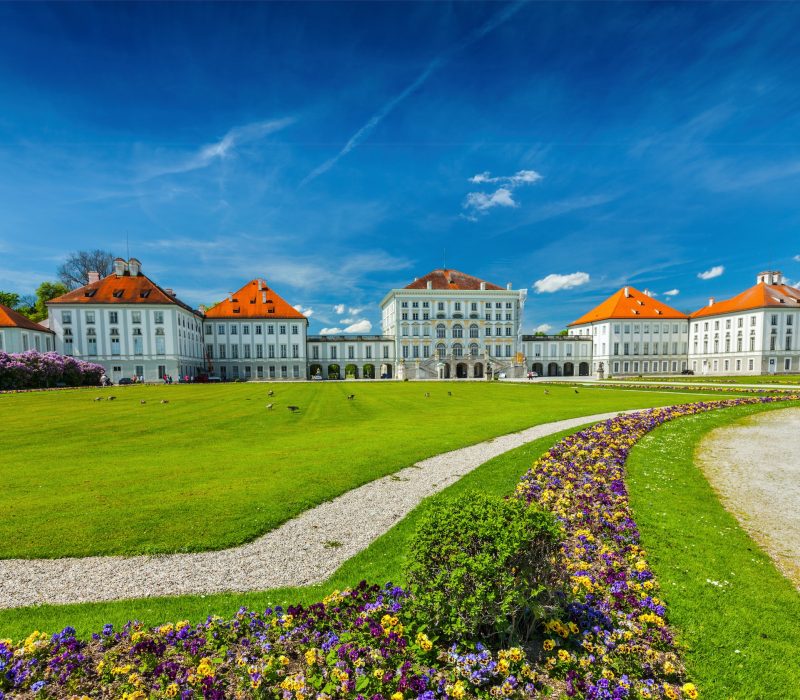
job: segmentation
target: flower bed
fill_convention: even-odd
[[[0,390],[13,390],[52,387],[58,384],[64,384],[69,386],[98,385],[104,369],[101,365],[62,355],[55,352],[42,353],[32,350],[21,353],[12,354],[0,351]]]
[[[154,697],[207,698],[269,697],[296,700],[348,697],[373,700],[558,696],[589,698],[695,698],[698,690],[686,681],[672,632],[665,620],[666,611],[630,513],[623,477],[625,460],[631,447],[648,431],[673,418],[718,408],[799,399],[795,397],[742,398],[647,410],[614,418],[564,439],[542,456],[518,484],[515,497],[550,508],[563,523],[566,535],[558,557],[570,580],[562,595],[562,614],[550,620],[526,649],[512,648],[493,653],[478,644],[468,648],[441,648],[435,631],[410,614],[409,595],[400,588],[360,585],[310,606],[268,609],[262,614],[241,609],[233,619],[210,618],[197,626],[184,622],[148,629],[131,622],[118,632],[109,625],[88,641],[78,640],[71,627],[51,636],[35,632],[22,642],[0,641],[0,700],[6,697],[95,697],[137,700]]]

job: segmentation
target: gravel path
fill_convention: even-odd
[[[153,556],[72,558],[31,560],[12,559],[0,560],[0,608],[19,607],[39,603],[59,604],[185,594],[206,594],[229,591],[248,591],[309,584],[324,581],[345,561],[361,551],[405,516],[425,498],[442,490],[493,457],[532,441],[568,429],[614,417],[619,411],[547,423],[471,446],[434,456],[389,476],[369,483],[308,511],[248,544],[221,551]],[[332,541],[342,544],[331,548]]]
[[[773,559],[780,570],[800,588],[800,409],[793,408],[754,415],[741,422],[714,430],[700,444],[698,450],[699,465],[729,511],[735,515],[742,525]]]

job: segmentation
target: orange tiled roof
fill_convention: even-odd
[[[731,313],[762,308],[791,308],[796,309],[800,308],[800,289],[795,288],[788,285],[771,285],[761,282],[730,299],[717,302],[712,305],[703,307],[691,314],[691,318],[696,318],[727,313]]]
[[[0,327],[14,327],[41,332],[53,333],[53,331],[38,324],[8,307],[4,305],[0,304]]]
[[[436,269],[406,286],[405,289],[426,289],[429,281],[432,283],[432,289],[437,290],[466,290],[471,291],[480,290],[482,282],[487,290],[503,290],[504,288],[456,270],[446,269]]]
[[[630,286],[622,288],[596,307],[568,325],[572,326],[612,319],[687,319],[688,316]],[[626,288],[628,291],[627,297],[625,292]]]
[[[206,318],[288,318],[305,319],[306,317],[268,287],[266,281],[259,279],[253,279],[228,298],[206,311]]]
[[[51,300],[47,304],[133,304],[137,303],[148,304],[175,304],[195,313],[198,313],[189,306],[163,289],[143,274],[132,276],[126,271],[121,277],[113,273],[96,282],[91,283]]]

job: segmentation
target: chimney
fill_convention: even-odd
[[[100,280],[100,276],[99,272],[95,271],[89,271],[88,274],[88,283],[90,284],[98,282]]]
[[[207,307],[204,305],[199,305],[198,307],[198,311],[203,315],[205,315],[207,310]]]
[[[709,307],[713,306],[715,302],[715,298],[710,296],[708,304]]]
[[[506,288],[508,291],[512,290],[512,283],[510,282],[508,282]]]
[[[645,289],[644,291],[644,295],[648,297],[652,297],[652,295],[649,289]]]
[[[262,303],[265,304],[266,304],[267,299],[267,295],[266,291],[262,291]]]
[[[131,276],[138,276],[141,271],[141,263],[138,259],[134,258],[130,258],[128,262],[128,266]]]
[[[175,297],[175,293],[173,289],[169,288],[165,288],[164,292],[165,291],[170,297]]]
[[[482,281],[480,284],[480,290],[483,291],[486,289],[486,283]]]
[[[113,267],[114,273],[118,278],[124,275],[127,266],[125,260],[121,258],[116,258],[113,262]]]
[[[430,290],[432,289],[432,281],[428,280],[430,281],[427,281],[426,286],[427,289]]]
[[[625,286],[627,287],[624,287],[624,295],[626,298],[630,298],[631,295],[630,294],[629,287]]]

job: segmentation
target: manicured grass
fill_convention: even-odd
[[[681,419],[653,431],[633,449],[627,465],[630,500],[649,561],[660,582],[670,621],[678,630],[681,641],[689,648],[685,656],[691,678],[696,682],[704,699],[799,697],[800,665],[796,662],[800,641],[800,594],[723,507],[695,463],[694,454],[699,441],[709,430],[765,410],[778,410],[786,406],[754,406],[722,410]]]
[[[550,386],[546,396],[542,387],[520,384],[375,382],[115,387],[110,389],[0,395],[0,453],[3,457],[3,486],[0,493],[0,558],[26,558],[208,550],[244,543],[319,503],[427,457],[536,424],[593,413],[671,404],[677,399],[668,392],[581,389],[578,395],[572,387]],[[116,401],[94,401],[95,396],[116,395]],[[286,410],[289,403],[301,407],[296,415]],[[345,395],[354,392],[357,399],[348,402]],[[698,392],[696,401],[709,397]],[[679,401],[694,400],[682,394]]]
[[[60,631],[66,624],[75,627],[79,635],[86,637],[110,621],[118,626],[132,619],[137,619],[150,626],[181,619],[201,621],[211,614],[231,616],[243,605],[258,610],[268,606],[316,602],[334,590],[351,586],[364,579],[381,584],[390,581],[400,584],[404,583],[403,569],[404,558],[410,538],[437,499],[455,496],[472,491],[501,496],[511,494],[520,478],[540,455],[561,439],[580,429],[576,428],[542,438],[490,460],[440,493],[425,500],[402,520],[363,551],[349,560],[326,583],[307,587],[278,589],[264,592],[154,598],[91,604],[52,606],[48,605],[0,611],[0,637],[24,638],[33,630]]]
[[[655,376],[625,377],[618,381],[642,382],[640,381],[672,383],[716,383],[766,385],[773,384],[777,385],[800,386],[800,374],[792,375],[768,375],[746,376],[718,376],[684,375],[671,377],[667,376]]]

